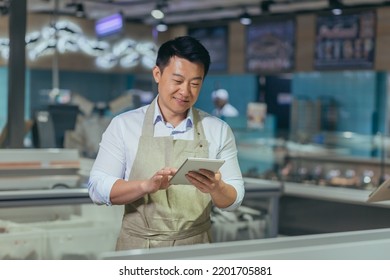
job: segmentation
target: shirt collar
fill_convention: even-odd
[[[157,101],[156,104],[154,114],[154,120],[153,125],[155,125],[159,122],[163,122],[165,125],[165,121],[162,115],[159,107]],[[185,129],[188,129],[193,127],[193,111],[192,107],[191,107],[188,112],[187,116],[185,120]],[[183,125],[179,125],[180,128]]]

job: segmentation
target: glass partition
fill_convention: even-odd
[[[380,134],[366,135],[349,132],[323,132],[305,138],[305,142],[286,140],[264,135],[260,130],[257,135],[252,131],[237,131],[238,136],[245,133],[246,137],[239,137],[237,141],[240,164],[244,176],[272,180],[279,180],[317,185],[332,186],[371,190],[375,188],[382,182],[390,177],[390,166],[388,160],[388,151],[390,147],[390,137]]]

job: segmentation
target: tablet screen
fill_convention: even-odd
[[[200,169],[206,169],[215,172],[217,172],[221,166],[222,166],[225,161],[225,160],[218,159],[198,158],[187,158],[184,162],[179,168],[176,174],[170,179],[170,183],[173,184],[190,184],[190,182],[186,179],[185,175],[190,171],[197,171]]]

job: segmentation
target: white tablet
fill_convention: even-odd
[[[186,179],[185,175],[190,171],[197,171],[200,169],[206,169],[215,172],[217,172],[221,166],[222,166],[225,161],[225,160],[218,159],[198,158],[187,158],[184,162],[179,168],[176,174],[170,179],[170,183],[173,184],[182,184],[186,185],[190,184],[188,180]]]

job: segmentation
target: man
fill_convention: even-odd
[[[237,151],[234,137],[230,128],[222,121],[203,112],[193,108],[201,89],[202,84],[209,69],[210,59],[208,51],[194,37],[182,36],[164,43],[159,49],[156,64],[152,71],[154,79],[158,86],[158,94],[151,104],[122,114],[115,117],[103,135],[99,151],[90,175],[89,186],[90,197],[96,204],[117,205],[125,205],[125,211],[116,250],[173,246],[210,242],[210,212],[212,204],[223,210],[234,210],[241,204],[244,194],[244,186],[237,158]],[[193,185],[170,185],[169,180],[176,172],[178,167],[187,157],[220,158],[226,160],[219,173],[206,170],[188,173],[187,178]]]
[[[239,114],[238,110],[232,105],[229,102],[229,95],[226,89],[219,89],[212,92],[212,99],[214,103],[215,108],[213,111],[213,115],[217,116],[218,117],[237,117]]]

